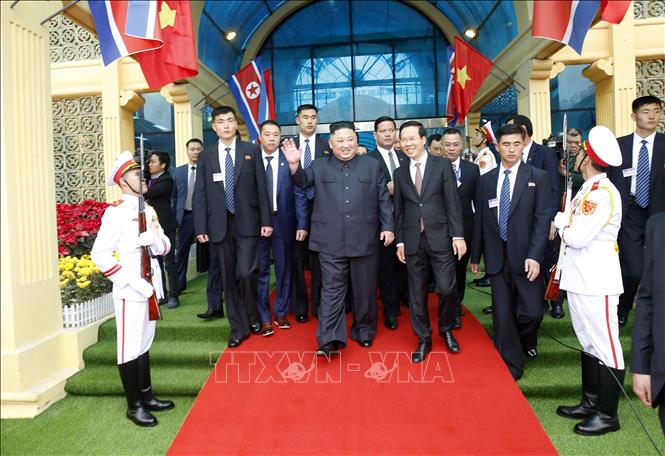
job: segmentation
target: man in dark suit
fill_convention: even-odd
[[[394,243],[380,248],[379,255],[378,285],[383,306],[385,326],[389,329],[396,329],[398,325],[397,318],[400,314],[400,302],[408,299],[408,293],[406,269],[396,256],[396,249]],[[408,157],[402,152],[396,152],[393,147],[397,132],[395,121],[390,117],[384,116],[375,120],[374,127],[374,134],[377,147],[367,155],[379,161],[392,200],[394,171],[399,167],[408,162]]]
[[[549,226],[551,206],[549,181],[546,172],[521,162],[524,133],[518,125],[504,125],[496,133],[501,161],[499,166],[480,178],[475,201],[476,215],[470,260],[473,273],[478,275],[480,258],[484,256],[486,272],[490,275],[492,294],[494,343],[514,378],[518,379],[523,375],[525,354],[531,357],[536,356],[537,328],[547,307],[543,299],[545,284],[541,277]]]
[[[171,244],[175,245],[177,224],[175,214],[170,205],[173,188],[173,179],[169,173],[170,158],[167,152],[152,152],[149,157],[148,164],[148,171],[150,175],[148,182],[148,190],[144,195],[147,202],[154,208],[160,223]],[[177,269],[175,263],[174,249],[172,249],[164,256],[158,258],[163,277],[168,277],[168,291],[167,290],[167,280],[162,280],[164,296],[162,303],[168,302],[168,308],[176,308],[178,303],[170,300],[168,292],[177,289]]]
[[[451,301],[450,305],[454,305],[456,310],[455,328],[461,328],[462,304],[465,295],[466,275],[470,252],[470,247],[472,240],[475,214],[473,204],[475,198],[476,188],[480,175],[478,166],[470,161],[462,160],[460,156],[463,145],[463,140],[459,131],[454,128],[449,128],[443,131],[441,144],[446,155],[451,163],[457,184],[456,184],[464,221],[464,238],[467,245],[467,253],[456,262],[456,288],[445,298]]]
[[[275,325],[282,329],[287,329],[291,327],[286,317],[290,297],[293,245],[295,240],[303,241],[307,235],[307,201],[305,190],[294,186],[291,180],[288,164],[283,154],[278,151],[281,132],[279,124],[271,120],[267,120],[260,126],[261,152],[265,173],[265,178],[273,215],[273,232],[271,237],[260,240],[259,249],[258,306],[261,322],[261,334],[266,337],[274,333],[269,302],[270,262],[270,254],[272,250],[275,262],[275,283],[276,297],[273,307]]]
[[[609,168],[608,176],[619,192],[622,199],[623,215],[618,240],[624,290],[619,301],[618,315],[620,328],[625,326],[642,276],[644,255],[644,230],[648,218],[665,210],[665,135],[655,132],[662,116],[662,102],[655,96],[642,96],[632,102],[632,118],[637,125],[634,133],[617,139],[622,153],[623,161],[621,166]]]
[[[459,352],[459,345],[453,334],[455,319],[454,303],[446,299],[454,290],[456,286],[454,254],[460,260],[466,252],[462,211],[456,189],[456,182],[450,161],[446,158],[429,155],[425,150],[426,130],[420,122],[407,121],[400,128],[400,139],[403,150],[410,159],[410,163],[397,169],[394,175],[394,201],[397,232],[397,255],[400,261],[406,264],[409,283],[409,306],[412,328],[418,339],[417,349],[412,353],[412,362],[417,363],[423,361],[432,348],[431,328],[427,300],[427,285],[430,266],[435,278],[436,288],[440,296],[438,326],[440,336],[444,339],[449,351],[453,353]]]
[[[636,301],[636,313],[632,336],[631,370],[633,374],[633,390],[645,406],[659,407],[659,416],[664,436],[665,433],[665,330],[665,272],[665,213],[661,213],[650,218],[646,226],[645,235],[645,256],[644,273]]]
[[[193,138],[186,143],[188,163],[177,167],[174,174],[174,189],[172,194],[171,205],[174,211],[178,225],[178,229],[175,259],[177,270],[177,288],[171,291],[170,300],[176,300],[179,306],[179,295],[185,290],[187,285],[186,280],[190,248],[195,236],[192,208],[193,196],[196,179],[196,168],[199,155],[204,148],[201,139]],[[208,305],[206,312],[197,314],[197,317],[205,319],[220,318],[224,316],[221,297],[222,289],[221,277],[218,259],[214,256],[209,255],[207,298]],[[208,249],[207,245],[203,246]]]
[[[291,139],[285,140],[282,149],[288,161],[295,185],[306,189],[314,185],[316,192],[311,222],[310,248],[319,253],[323,280],[317,337],[320,347],[316,354],[326,356],[333,351],[346,345],[345,299],[350,276],[353,296],[353,323],[350,337],[365,348],[370,347],[376,332],[376,292],[379,240],[386,246],[394,240],[394,229],[391,203],[384,176],[377,160],[364,156],[357,155],[357,140],[354,123],[345,121],[332,123],[330,127],[331,136],[329,142],[334,155],[314,162],[310,167],[302,169],[300,152]]]
[[[259,147],[236,139],[237,123],[235,110],[223,105],[212,112],[212,128],[220,138],[218,142],[206,148],[199,157],[193,203],[195,232],[200,243],[211,242],[211,248],[218,257],[220,262],[229,322],[231,331],[228,347],[237,348],[248,336],[250,330],[254,333],[261,332],[257,307],[258,243],[259,236],[268,237],[272,234],[272,216]]]
[[[311,273],[311,311],[313,316],[317,316],[321,298],[321,270],[317,252],[309,247],[310,239],[296,240],[294,245],[293,264],[293,277],[291,305],[291,311],[295,314],[298,322],[308,322],[308,303],[307,288],[304,271],[307,264]],[[314,160],[329,155],[330,147],[327,141],[316,134],[318,110],[313,104],[304,104],[297,107],[296,121],[301,132],[293,139],[301,154],[301,167],[308,168]],[[312,215],[315,192],[314,187],[310,187],[307,191],[308,207],[308,226]]]
[[[548,147],[537,143],[532,140],[533,132],[533,127],[529,118],[522,115],[513,115],[507,119],[507,124],[513,124],[521,126],[525,133],[524,148],[522,156],[523,163],[547,172],[549,183],[550,221],[548,239],[545,252],[545,260],[543,264],[543,274],[541,275],[546,287],[549,276],[546,272],[558,261],[560,242],[556,241],[557,234],[555,226],[554,228],[553,220],[560,208],[559,197],[559,162],[557,154],[554,150]],[[551,305],[555,315],[562,313],[561,302],[552,302]]]

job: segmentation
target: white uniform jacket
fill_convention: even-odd
[[[132,281],[141,278],[138,218],[138,197],[123,194],[121,203],[108,207],[103,216],[102,223],[91,252],[91,259],[97,265],[104,275],[113,282],[113,299],[125,299],[131,301],[146,301],[145,297],[131,286]],[[169,240],[160,225],[150,249],[153,256],[165,255],[171,248]],[[163,292],[161,272],[157,259],[152,257],[151,262],[153,273],[152,282],[158,298],[162,297]],[[146,216],[147,228],[151,231],[151,223],[158,222],[157,216],[153,208],[146,204]],[[119,262],[113,255],[114,251],[119,254]]]
[[[475,164],[479,166],[480,174],[483,175],[495,168],[497,165],[496,159],[489,147],[486,147],[479,152],[477,157],[474,162]]]
[[[571,214],[558,213],[554,222],[559,231],[559,235],[566,245],[561,267],[560,288],[574,293],[591,296],[620,295],[623,291],[620,263],[616,243],[622,216],[621,198],[617,190],[607,177],[604,172],[587,180],[580,189],[571,204]]]

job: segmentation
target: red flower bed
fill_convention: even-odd
[[[101,224],[101,220],[104,213],[109,204],[105,202],[99,202],[92,200],[85,200],[77,204],[56,204],[57,219],[58,253],[64,256],[68,255],[79,256],[89,253],[91,249]]]

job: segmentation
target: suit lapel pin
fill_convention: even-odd
[[[245,155],[244,158],[246,160],[252,160],[252,159],[251,155]]]

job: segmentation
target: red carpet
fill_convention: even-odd
[[[402,308],[399,330],[390,331],[383,327],[381,312],[377,336],[371,349],[363,349],[349,339],[348,347],[330,361],[314,358],[316,319],[304,324],[293,322],[290,330],[279,330],[271,337],[252,336],[236,350],[228,349],[222,355],[169,450],[170,455],[234,454],[335,455],[511,454],[548,455],[557,453],[520,390],[511,377],[482,326],[468,311],[463,320],[464,328],[455,332],[462,348],[459,355],[448,354],[441,339],[435,336],[433,351],[424,364],[411,365],[410,354],[417,344],[408,320],[408,309]],[[430,295],[431,312],[435,309],[434,295]]]

